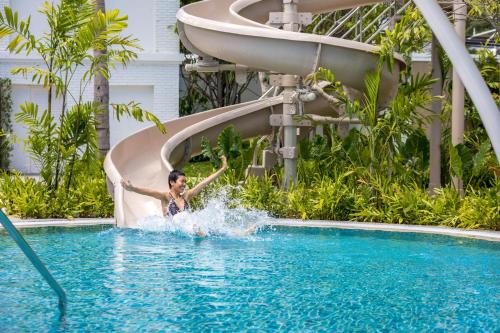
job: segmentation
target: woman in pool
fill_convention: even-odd
[[[129,180],[122,179],[121,183],[124,189],[144,195],[150,196],[160,200],[164,216],[173,216],[183,211],[189,211],[189,201],[195,196],[201,192],[203,188],[204,188],[223,174],[227,168],[227,161],[225,156],[221,156],[222,167],[217,171],[200,182],[193,188],[185,191],[186,181],[186,177],[183,172],[176,170],[171,171],[169,175],[169,191],[165,192],[152,189],[134,186]],[[252,233],[257,229],[255,227],[251,227],[244,232],[245,235]],[[199,237],[204,237],[206,234],[199,229],[195,232]]]

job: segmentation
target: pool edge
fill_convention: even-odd
[[[12,221],[16,228],[20,229],[27,228],[34,228],[57,227],[83,227],[104,225],[115,225],[116,223],[114,218],[88,218],[66,219],[20,219],[11,217],[11,221]],[[3,229],[0,225],[0,230]]]
[[[398,232],[408,232],[445,235],[456,237],[462,237],[478,239],[490,241],[500,242],[500,232],[487,230],[467,230],[463,229],[439,226],[410,225],[408,224],[394,224],[367,222],[337,221],[321,220],[277,219],[271,221],[267,221],[266,225],[280,226],[299,227],[333,228]],[[55,227],[80,227],[104,225],[116,225],[115,218],[82,218],[67,220],[69,219],[24,219],[12,218],[12,221],[17,228],[32,228]]]
[[[500,242],[500,232],[496,231],[482,230],[467,230],[463,229],[439,226],[408,225],[365,222],[338,221],[320,220],[305,220],[283,219],[276,219],[276,220],[266,224],[274,226],[305,227],[327,228],[350,229],[397,232],[407,232],[444,235],[456,237],[462,237],[478,239],[497,242]]]

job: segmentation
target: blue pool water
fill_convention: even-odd
[[[334,331],[463,332],[498,332],[500,328],[500,243],[433,235],[311,228],[280,228],[263,230],[251,237],[213,236],[200,240],[178,232],[107,229],[47,229],[25,232],[25,236],[67,292],[69,301],[67,316],[60,321],[55,295],[8,237],[0,234],[0,332],[122,332],[177,331],[181,332],[224,331],[230,332],[245,331],[330,332]]]

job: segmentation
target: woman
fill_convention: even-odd
[[[202,189],[219,177],[227,168],[227,161],[224,155],[222,158],[222,167],[216,172],[203,180],[192,189],[185,192],[186,181],[186,177],[183,172],[176,170],[170,172],[168,181],[169,183],[169,192],[164,192],[147,188],[143,188],[132,185],[130,181],[121,180],[121,184],[126,190],[153,197],[160,200],[164,217],[165,216],[169,215],[173,216],[180,212],[189,210],[189,202],[191,198],[200,193]]]
[[[168,181],[169,183],[169,192],[164,192],[152,189],[134,186],[129,180],[122,179],[121,183],[124,189],[144,195],[150,196],[160,200],[164,217],[165,216],[173,216],[183,211],[189,211],[189,201],[195,196],[200,193],[202,189],[218,178],[218,177],[224,173],[227,168],[227,161],[225,156],[221,156],[222,167],[217,171],[199,183],[193,188],[185,192],[186,181],[186,177],[183,172],[176,170],[170,172]],[[207,235],[199,229],[195,231],[198,236],[203,237]],[[243,233],[248,234],[254,232],[256,228],[252,227]]]

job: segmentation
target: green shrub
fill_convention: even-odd
[[[409,224],[437,225],[472,229],[483,229],[500,230],[500,207],[498,200],[500,189],[500,181],[494,187],[477,190],[469,188],[463,200],[455,189],[448,187],[436,190],[435,196],[430,196],[427,191],[416,183],[407,185],[380,175],[369,176],[368,171],[362,172],[355,168],[348,172],[338,174],[334,172],[332,177],[313,178],[309,184],[300,182],[287,192],[280,190],[271,177],[261,178],[249,177],[244,185],[233,188],[229,195],[233,203],[248,208],[264,210],[277,217],[301,219],[352,220],[371,222]],[[231,178],[227,177],[225,184],[231,184]]]
[[[9,174],[3,171],[0,175],[0,206],[6,208],[9,215],[13,215],[23,218],[65,218],[88,217],[111,217],[113,214],[113,202],[107,191],[104,171],[100,169],[78,172],[75,176],[74,186],[68,190],[61,187],[56,190],[52,189],[44,182],[16,173]]]
[[[455,189],[448,187],[444,188],[436,189],[433,197],[426,196],[421,199],[427,207],[422,209],[420,217],[418,221],[422,224],[434,225],[438,224],[453,227],[457,227],[459,223],[459,218],[458,213],[461,203],[461,199],[459,194]]]
[[[497,183],[497,187],[476,190],[470,189],[467,193],[458,212],[458,216],[459,222],[458,227],[472,229],[485,229],[500,230],[500,203],[499,199],[500,195],[500,187]]]
[[[345,220],[349,220],[350,215],[354,208],[355,201],[353,191],[344,183],[344,179],[349,176],[349,174],[345,174],[335,179],[329,178],[324,178],[313,187],[315,189],[314,193],[311,193],[311,204],[309,208],[312,210],[311,214],[311,218],[316,219]]]
[[[283,217],[291,218],[304,219],[309,219],[313,218],[311,207],[312,201],[312,190],[303,185],[298,185],[293,188],[288,192],[283,192],[283,201],[285,201],[287,205],[282,208],[286,209],[283,214]]]
[[[245,186],[238,191],[235,197],[239,198],[242,206],[248,208],[253,208],[267,211],[272,215],[278,217],[284,217],[288,207],[286,205],[285,196],[283,192],[275,187],[271,178],[269,177],[261,178],[249,177],[246,182]]]
[[[4,78],[0,78],[0,169],[4,170],[8,170],[10,165],[10,154],[12,150],[12,132],[11,115],[12,109],[11,86],[11,80]]]
[[[0,202],[1,206],[7,208],[7,213],[17,215],[21,217],[46,217],[50,207],[50,196],[46,186],[42,183],[31,178],[25,177],[17,173],[9,174],[2,172],[2,179],[0,185]]]

